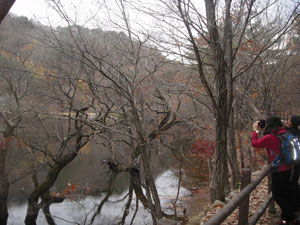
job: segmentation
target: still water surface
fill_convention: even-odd
[[[93,215],[95,209],[95,205],[99,204],[104,196],[99,197],[89,196],[76,202],[69,199],[66,199],[63,203],[51,205],[50,211],[55,218],[55,220],[58,225],[82,224],[89,224],[91,216]],[[94,224],[110,225],[114,225],[121,221],[125,203],[127,199],[124,201],[118,201],[121,199],[128,193],[125,191],[118,195],[114,195],[109,198],[109,202],[106,203],[102,209],[101,214],[95,220]],[[157,177],[156,181],[157,187],[161,200],[161,205],[166,209],[172,198],[175,199],[177,193],[178,179],[171,170],[167,170]],[[8,225],[17,225],[24,224],[25,214],[26,216],[27,203],[9,206],[9,216]],[[144,224],[142,225],[152,224],[151,215],[143,208],[141,203],[139,203],[139,209],[133,224],[139,225]],[[136,208],[135,204],[135,200],[133,200],[131,206],[129,214],[126,220],[126,224],[130,224],[131,219]],[[37,225],[47,225],[44,215],[40,211],[37,221]],[[182,187],[180,189],[180,197],[187,196],[191,193],[186,189]]]

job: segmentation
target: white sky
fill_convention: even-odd
[[[110,24],[104,21],[111,19],[111,16],[115,18],[115,19],[121,16],[120,14],[115,14],[118,7],[114,0],[101,1],[95,0],[61,0],[61,2],[64,6],[64,9],[67,13],[71,20],[76,21],[76,24],[91,27],[95,27],[95,23],[96,19],[104,24]],[[55,12],[53,10],[47,3],[47,0],[16,0],[15,4],[14,4],[10,10],[10,12],[18,16],[25,16],[29,18],[29,19],[33,19],[47,25],[51,24],[51,26],[66,25],[65,21]],[[144,14],[144,17],[139,17],[136,12],[134,13],[130,13],[130,19],[135,21],[137,25],[137,23],[141,23],[144,25],[149,21]],[[108,3],[107,7],[111,10],[108,17],[108,11],[103,7],[104,11],[98,12],[104,2]],[[99,24],[97,22],[96,28]]]
[[[48,24],[51,23],[51,25],[60,25],[62,21],[56,12],[54,12],[52,8],[47,4],[47,0],[17,0],[12,7],[9,12],[14,14],[18,16],[25,16],[31,19],[36,20],[44,24]],[[94,0],[64,0],[62,1],[66,8],[70,12],[76,13],[76,16],[80,15],[81,16],[85,14],[87,15],[91,15],[90,12],[86,12],[86,10],[91,10],[91,2]],[[85,4],[81,3],[84,2]]]
[[[67,14],[69,19],[75,24],[85,26],[91,28],[100,28],[103,30],[110,30],[125,31],[120,28],[126,27],[123,20],[119,17],[121,16],[119,9],[120,5],[117,5],[116,0],[59,0],[64,6],[63,8],[65,16]],[[52,27],[61,26],[67,26],[66,22],[47,4],[47,1],[51,3],[51,0],[17,0],[10,10],[10,12],[18,16],[25,16],[31,19],[38,21],[43,24],[47,25],[51,24]],[[159,37],[163,40],[168,40],[173,41],[172,36],[182,36],[181,29],[182,24],[175,24],[176,20],[172,21],[176,26],[176,30],[169,27],[165,28],[163,24],[152,19],[134,10],[127,8],[126,12],[128,13],[130,20],[130,26],[134,29],[135,34],[139,36],[141,40],[148,39],[147,33]],[[148,4],[150,3],[154,10],[162,9],[156,4],[158,2],[154,0],[140,0],[138,1],[143,8],[144,3]],[[201,11],[205,9],[203,5],[204,0],[191,0],[197,5],[197,9]],[[279,0],[282,4],[282,9],[286,6],[291,4],[292,0]],[[266,4],[267,0],[258,0],[256,4],[262,7],[260,3]],[[102,7],[104,3],[107,3],[106,7]],[[281,13],[287,12],[286,10],[281,10]],[[175,46],[179,47],[177,41]],[[169,50],[173,48],[168,45]],[[112,17],[114,22],[112,24],[111,22]],[[159,39],[157,43],[162,43]],[[185,40],[183,37],[183,43]],[[177,49],[173,50],[177,52]]]
[[[47,8],[44,0],[16,0],[14,4],[10,10],[10,12],[15,14],[19,16],[26,16],[29,18],[33,18],[33,15],[36,15],[41,17],[45,16],[45,9]]]
[[[96,18],[104,24],[109,24],[104,20],[110,19],[111,15],[115,18],[120,17],[120,13],[114,15],[113,11],[117,10],[118,6],[114,4],[115,0],[97,1],[99,0],[61,0],[60,2],[64,5],[64,9],[67,13],[71,20],[76,21],[76,24],[90,27],[94,27]],[[10,10],[10,12],[19,16],[25,16],[31,19],[39,21],[40,23],[54,26],[63,25],[67,25],[58,15],[47,3],[48,0],[16,0],[15,4],[14,4]],[[155,26],[152,20],[143,16],[138,15],[136,11],[135,12],[129,11],[130,16],[131,24],[136,26],[140,25],[145,27],[145,23],[149,26]],[[108,15],[106,11],[98,11],[101,7],[102,2],[107,2],[111,11]],[[200,1],[202,4],[204,0],[195,0],[198,5]],[[148,0],[140,0],[140,2],[148,2]],[[198,7],[200,9],[204,9],[203,5]],[[258,1],[266,2],[266,0],[260,0]],[[287,0],[278,0],[284,2]],[[155,1],[150,1],[154,4]],[[287,1],[292,3],[292,0]],[[99,25],[98,23],[96,27]]]
[[[16,0],[14,4],[11,8],[9,12],[14,14],[18,16],[25,16],[30,19],[32,19],[38,21],[43,24],[51,24],[55,26],[61,24],[61,20],[57,15],[57,14],[52,11],[49,7],[46,2],[46,0]]]

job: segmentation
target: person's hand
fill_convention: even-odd
[[[257,131],[259,129],[258,126],[258,122],[260,121],[255,121],[253,124],[253,131]]]

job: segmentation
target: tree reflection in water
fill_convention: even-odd
[[[133,217],[135,217],[133,224],[139,225],[142,224],[152,224],[151,214],[146,209],[136,204],[136,196],[134,191],[127,190],[120,195],[111,194],[107,202],[101,206],[101,213],[95,217],[95,224],[115,225],[121,222],[125,224],[130,224]],[[104,200],[108,193],[104,193],[100,197],[88,196],[77,201],[69,199],[66,199],[63,203],[51,205],[50,210],[57,224],[63,225],[78,224],[82,225],[89,224],[93,216],[96,212],[100,202]],[[156,182],[162,205],[166,213],[167,213],[172,211],[167,209],[171,200],[176,197],[178,180],[171,170],[167,170],[157,177]],[[27,204],[20,205],[9,206],[9,216],[8,225],[12,225],[23,224],[26,213]],[[42,225],[47,225],[44,215],[40,213],[37,220],[37,224]],[[186,196],[190,194],[189,191],[181,187],[180,192],[180,196]],[[128,192],[132,194],[132,201],[129,207],[128,205],[129,201],[125,202],[123,200],[129,196],[127,196]],[[124,216],[124,207],[127,207],[128,211],[128,215]]]

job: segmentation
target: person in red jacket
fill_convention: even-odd
[[[272,185],[271,187],[273,196],[276,203],[278,204],[282,211],[281,216],[277,223],[280,224],[297,224],[297,215],[293,211],[292,203],[293,203],[291,192],[292,188],[291,181],[291,167],[282,163],[277,164],[279,165],[273,166],[272,171]],[[264,135],[260,139],[258,135],[259,133],[258,120],[253,125],[253,131],[251,135],[251,141],[252,147],[257,148],[265,148],[269,159],[269,163],[273,164],[273,160],[280,154],[280,140],[275,136],[280,134],[286,132],[281,121],[280,117],[273,115],[267,119],[266,124],[264,131]]]

